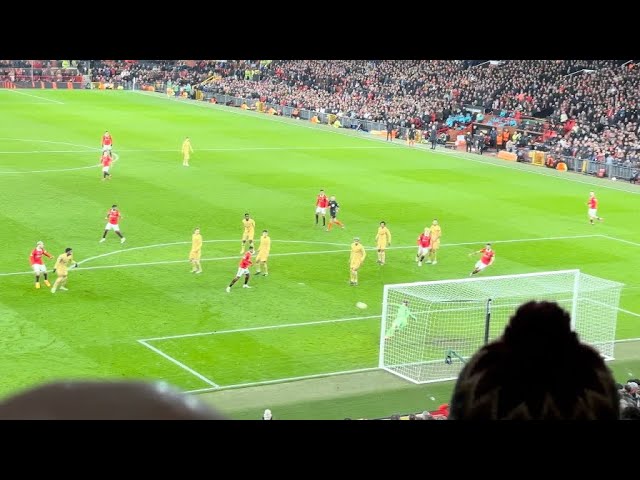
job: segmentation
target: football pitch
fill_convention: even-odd
[[[74,378],[165,380],[210,402],[232,418],[258,418],[264,408],[271,408],[276,418],[318,418],[371,417],[432,408],[449,400],[452,382],[416,386],[378,369],[382,292],[385,284],[467,277],[477,258],[467,255],[491,241],[496,253],[496,263],[479,275],[501,275],[571,269],[624,283],[618,317],[616,359],[610,365],[620,382],[640,371],[640,310],[640,187],[458,152],[405,147],[404,142],[384,142],[363,134],[198,102],[174,100],[152,93],[107,91],[0,90],[0,366],[0,397],[45,381]],[[268,228],[272,242],[268,277],[251,275],[251,289],[241,289],[242,280],[225,292],[239,265],[243,216],[246,211],[256,220],[256,235]],[[40,239],[54,258],[70,246],[80,266],[69,273],[68,291],[36,290],[27,257]],[[414,260],[417,235],[437,217],[444,231],[437,265],[418,266]],[[314,224],[315,197],[321,188],[338,199],[345,228],[328,231]],[[349,246],[354,236],[360,236],[368,254],[356,288],[349,285]],[[106,129],[113,135],[115,158],[111,181],[101,181],[100,138]],[[202,275],[192,274],[188,259],[193,228],[200,227],[204,237]],[[384,267],[376,264],[375,236],[379,221],[386,221],[393,237]],[[120,226],[127,241],[122,245],[112,232],[99,244],[110,205],[117,204],[123,216]],[[604,222],[589,226],[586,202],[591,189],[597,193]],[[194,148],[190,167],[183,167],[180,146],[188,135]],[[367,303],[367,310],[355,308],[357,302]],[[51,273],[54,261],[45,260]]]

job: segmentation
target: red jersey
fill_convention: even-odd
[[[495,255],[495,252],[492,250],[488,250],[484,248],[480,251],[482,254],[480,261],[484,264],[488,266]]]
[[[251,252],[247,251],[243,256],[239,264],[240,269],[241,268],[247,268],[252,265],[251,258]]]
[[[587,203],[590,209],[597,209],[598,203],[598,199],[597,201],[596,197],[591,197],[588,201],[588,203]]]
[[[316,206],[322,208],[326,208],[328,205],[328,197],[325,195],[318,195],[317,197]]]
[[[43,264],[42,257],[43,255],[49,257],[47,258],[52,258],[52,255],[50,254],[45,250],[41,248],[37,247],[31,253],[29,258],[31,266],[32,265],[37,264],[41,265]]]
[[[427,248],[430,247],[431,239],[430,235],[425,235],[423,232],[418,238],[418,245],[423,248]]]
[[[120,217],[121,215],[119,211],[113,209],[108,211],[107,216],[108,214],[108,220],[110,224],[117,225]]]
[[[111,146],[112,144],[112,138],[110,134],[104,134],[102,138],[102,145],[105,146]]]
[[[103,167],[108,167],[111,165],[112,161],[112,157],[108,155],[103,155],[101,159],[101,163]]]

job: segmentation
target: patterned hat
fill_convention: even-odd
[[[576,333],[571,330],[569,314],[556,303],[532,301],[521,305],[512,317],[502,336],[481,348],[466,364],[459,376],[451,400],[450,419],[492,419],[543,420],[598,419],[615,420],[619,419],[619,405],[618,394],[613,376],[598,352],[591,347],[580,342]]]

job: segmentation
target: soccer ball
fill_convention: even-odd
[[[616,177],[612,177],[611,180],[615,182],[616,180],[617,182],[617,178]]]
[[[363,302],[357,302],[356,305],[356,307],[361,309],[365,309],[367,308],[367,304]]]

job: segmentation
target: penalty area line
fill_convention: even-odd
[[[195,376],[206,383],[210,385],[215,389],[219,388],[219,385],[214,382],[191,368],[155,347],[146,343],[144,340],[138,340],[138,343],[146,347],[161,356],[183,369],[188,372]]]
[[[306,322],[283,324],[262,326],[250,327],[235,329],[223,330],[177,335],[151,338],[139,340],[141,342],[149,342],[191,337],[224,334],[273,329],[286,328],[305,326],[344,322],[380,318],[382,315],[368,315],[370,316],[352,317]]]

